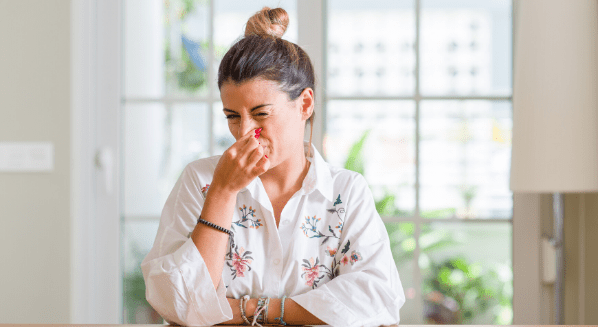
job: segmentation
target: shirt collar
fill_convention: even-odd
[[[300,193],[305,195],[317,190],[329,201],[333,201],[332,186],[332,178],[330,170],[327,163],[324,160],[313,144],[311,146],[312,157],[308,157],[308,151],[310,146],[309,142],[304,140],[304,152],[307,159],[311,164],[307,174],[304,179]],[[249,185],[241,190],[241,192],[250,191],[251,195],[259,200],[258,189],[263,189],[263,185],[261,185],[261,181],[259,178],[255,178]]]

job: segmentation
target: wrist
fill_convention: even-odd
[[[207,193],[206,198],[210,197],[210,194],[217,194],[219,198],[223,197],[234,198],[236,199],[236,197],[240,190],[232,190],[227,187],[227,185],[224,185],[217,182],[215,183],[213,182],[210,186]]]
[[[267,320],[270,324],[277,324],[277,322],[275,319],[280,317],[281,313],[281,299],[276,298],[278,299],[271,298],[269,304],[269,310]]]
[[[253,317],[255,311],[257,307],[258,301],[258,299],[256,298],[251,298],[247,303],[247,305],[245,313],[247,318],[252,317]]]

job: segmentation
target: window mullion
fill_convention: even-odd
[[[413,285],[417,288],[415,294],[416,312],[421,313],[418,315],[419,323],[423,324],[423,305],[422,282],[422,275],[419,265],[420,251],[421,253],[420,242],[420,238],[422,227],[422,220],[420,214],[420,185],[419,181],[420,171],[420,162],[419,158],[420,150],[420,142],[419,138],[420,134],[420,102],[421,98],[420,91],[420,82],[419,78],[420,74],[420,27],[421,5],[420,0],[415,0],[415,42],[414,46],[415,50],[415,66],[414,70],[415,78],[415,151],[415,219],[413,222],[415,226],[414,235],[415,243],[413,277]]]
[[[208,106],[209,115],[208,113],[210,123],[208,127],[209,129],[209,152],[211,156],[215,155],[214,150],[214,126],[215,124],[213,110],[214,97],[215,93],[213,80],[215,76],[214,71],[214,11],[214,1],[210,1],[208,5],[209,7],[209,24],[208,38],[209,48],[207,61],[208,65],[208,101],[207,108]]]

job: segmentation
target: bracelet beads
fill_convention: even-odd
[[[249,295],[245,295],[241,298],[240,303],[240,309],[242,317],[246,325],[251,325],[245,314],[246,306],[247,305],[247,301],[249,301],[250,297]]]
[[[284,302],[287,297],[286,295],[282,297],[281,304],[281,316],[277,318],[275,318],[275,321],[278,321],[279,324],[285,326],[288,324],[283,320],[284,312]]]

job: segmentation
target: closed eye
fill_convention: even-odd
[[[227,114],[226,119],[232,119],[240,116],[238,115],[228,115]],[[256,115],[261,116],[265,116],[269,114],[265,113],[259,113]]]

